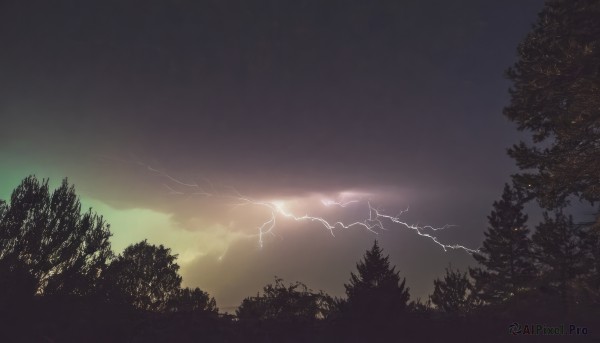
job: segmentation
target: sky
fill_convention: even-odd
[[[510,85],[502,73],[515,62],[517,46],[528,32],[543,4],[542,0],[376,1],[259,1],[225,0],[197,1],[4,1],[0,3],[0,197],[5,200],[24,177],[32,173],[57,185],[65,176],[74,184],[84,206],[92,208],[110,222],[115,253],[143,239],[170,247],[178,256],[184,285],[208,290],[223,310],[232,311],[244,297],[254,295],[276,275],[340,297],[356,264],[376,238],[410,288],[412,298],[426,299],[433,289],[433,279],[441,276],[449,265],[464,270],[475,262],[465,249],[444,249],[440,244],[458,244],[476,250],[481,244],[491,206],[517,168],[505,150],[523,137],[502,114]],[[389,218],[380,217],[384,228],[359,226],[327,228],[319,221],[299,218],[303,216],[348,224],[367,220],[376,211],[410,225],[446,227],[442,230],[423,229],[419,232],[436,236],[437,242]],[[331,202],[348,203],[344,208]]]

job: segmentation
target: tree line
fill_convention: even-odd
[[[103,297],[109,301],[129,304],[140,309],[154,311],[177,311],[187,309],[217,312],[215,301],[199,289],[182,288],[175,257],[167,247],[151,245],[146,240],[128,247],[116,257],[110,246],[110,227],[101,216],[89,209],[83,213],[74,188],[65,179],[57,189],[50,193],[47,179],[40,181],[34,176],[29,176],[22,181],[13,192],[10,201],[0,204],[0,274],[0,296],[7,297],[6,302],[13,302],[37,296],[62,296]]]
[[[76,303],[85,308],[100,306],[112,316],[116,313],[154,320],[165,320],[165,315],[182,315],[217,321],[216,326],[237,325],[233,331],[260,324],[269,328],[254,334],[258,340],[269,340],[267,334],[283,323],[304,329],[322,325],[332,330],[340,325],[346,330],[349,323],[384,325],[386,331],[394,323],[420,319],[424,321],[440,319],[457,320],[500,313],[508,317],[520,313],[557,319],[569,315],[580,317],[600,314],[600,271],[599,266],[600,234],[597,223],[577,224],[561,208],[544,215],[544,219],[530,236],[523,210],[526,197],[517,188],[505,185],[501,199],[495,202],[488,218],[489,224],[482,247],[472,256],[477,265],[465,272],[449,267],[443,277],[434,280],[434,291],[427,301],[410,300],[409,288],[376,241],[356,265],[356,273],[351,271],[344,298],[332,297],[322,291],[315,292],[300,282],[287,284],[278,277],[256,295],[245,298],[233,315],[219,314],[215,299],[199,288],[182,288],[176,256],[167,247],[149,244],[146,240],[129,246],[116,256],[110,245],[110,227],[101,216],[91,210],[83,211],[73,186],[65,178],[57,189],[50,191],[47,179],[41,180],[29,175],[14,190],[9,201],[0,203],[0,314],[8,321],[35,308],[55,309],[59,306]],[[140,334],[134,330],[131,335]]]

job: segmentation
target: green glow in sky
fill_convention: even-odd
[[[143,208],[117,209],[93,197],[83,195],[78,190],[78,181],[69,177],[69,182],[74,184],[82,205],[82,212],[91,207],[93,211],[103,216],[112,231],[111,243],[113,251],[117,254],[121,253],[128,245],[147,239],[149,243],[157,245],[161,244],[171,249],[173,253],[178,255],[178,263],[181,267],[184,285],[186,284],[185,266],[197,258],[209,255],[218,257],[223,255],[232,241],[243,236],[230,234],[226,228],[216,225],[212,227],[206,227],[201,230],[194,231],[181,228],[172,220],[171,215]],[[47,166],[41,167],[26,163],[21,159],[11,158],[11,169],[5,168],[0,171],[0,199],[10,201],[11,193],[25,177],[32,174],[36,175],[39,179],[48,178],[51,190],[57,188],[65,175],[59,168]],[[7,160],[5,155],[0,155],[0,161]],[[201,285],[188,285],[192,286],[203,286]]]

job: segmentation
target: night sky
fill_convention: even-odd
[[[389,222],[376,234],[360,227],[334,229],[334,236],[317,222],[277,217],[273,234],[265,235],[262,248],[257,235],[261,224],[270,219],[270,210],[262,205],[241,204],[236,192],[258,201],[275,202],[296,215],[321,216],[334,222],[363,220],[370,214],[367,202],[389,216],[411,207],[401,218],[412,225],[457,225],[434,233],[442,243],[479,248],[491,206],[516,168],[505,149],[520,139],[515,127],[501,113],[508,100],[509,83],[502,74],[515,61],[517,44],[524,38],[542,7],[542,0],[380,1],[224,1],[28,1],[6,0],[0,2],[0,198],[7,199],[23,177],[33,173],[57,185],[64,176],[74,183],[85,206],[91,206],[111,223],[114,251],[146,238],[153,244],[164,244],[178,254],[185,285],[200,287],[216,297],[219,307],[228,311],[277,276],[340,296],[356,263],[376,238],[407,281],[413,299],[431,294],[434,280],[450,265],[464,269],[475,261],[463,250],[448,250],[402,226]],[[344,208],[323,206],[322,200],[357,201]]]

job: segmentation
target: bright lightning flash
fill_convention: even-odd
[[[274,230],[276,226],[276,218],[281,217],[297,221],[303,221],[316,222],[325,228],[333,237],[335,228],[346,229],[354,227],[363,228],[377,235],[377,230],[387,230],[383,221],[399,225],[412,230],[422,237],[427,238],[439,246],[445,251],[449,249],[462,250],[470,254],[477,253],[479,249],[471,249],[459,244],[445,244],[439,241],[437,237],[427,232],[442,230],[452,226],[446,225],[441,227],[423,226],[406,223],[399,217],[409,209],[404,210],[395,216],[383,214],[380,210],[372,206],[370,202],[366,202],[368,214],[364,220],[347,223],[340,221],[330,222],[321,217],[317,217],[306,214],[301,216],[294,214],[286,209],[286,203],[282,200],[261,201],[242,195],[232,187],[227,187],[231,190],[230,194],[216,192],[214,185],[207,180],[203,179],[214,191],[214,193],[207,192],[197,183],[184,182],[175,178],[164,172],[138,161],[133,163],[143,166],[149,171],[170,181],[179,189],[184,188],[188,191],[177,190],[167,184],[162,184],[168,189],[170,194],[191,195],[197,195],[205,197],[216,197],[234,199],[238,202],[235,206],[257,206],[267,208],[270,213],[269,218],[258,227],[258,240],[260,247],[263,247],[265,235],[275,235]],[[336,201],[329,199],[322,199],[321,203],[325,206],[338,206],[344,208],[351,205],[355,206],[361,202],[360,200]]]

